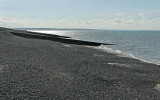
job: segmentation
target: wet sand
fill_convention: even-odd
[[[160,65],[145,63],[139,60],[125,57],[120,57],[115,54],[110,53],[100,50],[87,47],[88,46],[98,46],[104,43],[96,43],[86,41],[74,40],[67,37],[63,37],[55,35],[38,34],[32,32],[11,30],[11,29],[0,28],[0,100],[12,100],[16,99],[29,100],[137,100],[160,100]],[[107,45],[113,45],[111,44],[105,43]]]

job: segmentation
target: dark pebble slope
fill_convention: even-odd
[[[152,64],[142,62],[138,60],[125,57],[118,57],[117,55],[105,52],[101,50],[95,49],[90,48],[83,45],[78,45],[71,43],[65,42],[68,37],[62,37],[56,36],[55,41],[52,37],[52,40],[48,39],[42,39],[41,40],[42,36],[38,37],[38,40],[34,33],[28,33],[25,31],[18,31],[2,28],[0,28],[0,100],[160,100],[160,84],[160,66]],[[58,38],[65,39],[63,42],[59,41]],[[23,35],[20,35],[21,33],[26,34],[32,34],[27,36]]]

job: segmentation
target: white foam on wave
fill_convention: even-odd
[[[127,57],[137,59],[147,63],[152,63],[158,65],[160,65],[160,63],[157,63],[149,61],[145,59],[140,58],[132,54],[124,52],[124,51],[119,50],[115,50],[106,46],[102,45],[97,48],[95,49],[100,49],[106,51],[110,53],[112,53],[116,54],[121,57]]]
[[[102,45],[97,48],[100,49],[101,49],[106,51],[112,53],[118,54],[118,56],[125,57],[129,57],[137,59],[137,57],[132,54],[129,54],[123,51],[119,50],[115,50],[111,48],[109,48],[105,46]]]

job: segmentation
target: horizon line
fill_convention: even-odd
[[[155,29],[155,30],[139,29],[103,29],[89,28],[44,28],[41,27],[37,28],[10,28],[13,29],[38,29],[36,30],[40,29],[44,29],[48,30],[46,29],[51,30],[107,30],[120,31],[160,31],[160,30]]]

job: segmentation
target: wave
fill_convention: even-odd
[[[106,40],[108,40],[107,42],[115,43],[115,39],[116,41],[116,43],[122,43],[119,45],[117,45],[121,48],[116,49],[110,48],[110,47],[106,45],[102,45],[98,47],[95,47],[104,50],[108,52],[115,53],[119,56],[128,57],[141,60],[141,61],[149,63],[153,63],[159,65],[160,65],[160,62],[157,60],[160,58],[156,56],[159,56],[155,54],[160,48],[158,48],[156,52],[155,49],[152,48],[158,47],[158,45],[152,46],[153,45],[152,43],[160,44],[159,43],[154,41],[146,42],[143,37],[146,37],[150,39],[148,40],[152,40],[149,38],[155,38],[154,34],[153,36],[149,35],[143,34],[143,32],[140,34],[135,33],[135,35],[131,34],[124,35],[121,31],[119,33],[120,35],[112,33],[112,34],[107,33],[107,30],[105,34],[98,34],[97,32],[99,32],[101,33],[101,31],[87,31],[83,32],[70,30],[65,31],[63,30],[28,30],[28,31],[44,33],[60,35],[61,36],[68,36],[72,38],[70,39],[75,39],[75,40],[79,39],[84,41],[85,40],[89,41],[94,40],[97,42],[106,42]],[[136,39],[138,38],[133,38],[130,40],[131,35],[133,37],[134,37],[140,36],[142,38],[139,40]],[[123,40],[119,41],[118,42],[118,38],[122,38],[121,36],[123,35]],[[147,52],[145,53],[140,53],[139,51],[142,51],[144,50],[145,51]],[[135,47],[134,41],[136,41],[136,45],[137,47]],[[148,47],[149,48],[144,48],[143,49],[144,45]],[[109,37],[107,38],[101,38],[103,37]],[[127,40],[128,44],[125,44]],[[122,48],[121,45],[122,44],[124,44]],[[137,51],[134,50],[134,49],[139,50]],[[122,49],[125,49],[123,52]],[[143,47],[141,48],[137,48],[139,47]],[[144,42],[146,43],[144,44],[143,44]],[[153,50],[150,50],[151,48]],[[149,50],[151,51],[146,51],[148,50]],[[127,52],[128,50],[129,52],[129,53]],[[92,33],[94,34],[89,34]],[[157,35],[155,36],[158,37]],[[157,57],[158,59],[155,58]],[[137,44],[138,42],[138,46]],[[115,48],[117,48],[116,46]],[[125,48],[126,46],[126,50]],[[131,50],[132,48],[133,50]],[[109,41],[110,40],[112,41]],[[123,41],[124,40],[126,41]]]
[[[98,47],[94,47],[94,48],[103,50],[104,51],[111,53],[117,54],[117,56],[123,57],[127,57],[137,59],[142,61],[143,62],[150,63],[158,65],[160,65],[160,63],[156,62],[149,61],[145,59],[138,57],[133,54],[124,52],[125,51],[117,50],[116,50],[112,48],[107,47],[107,46],[102,45]]]

